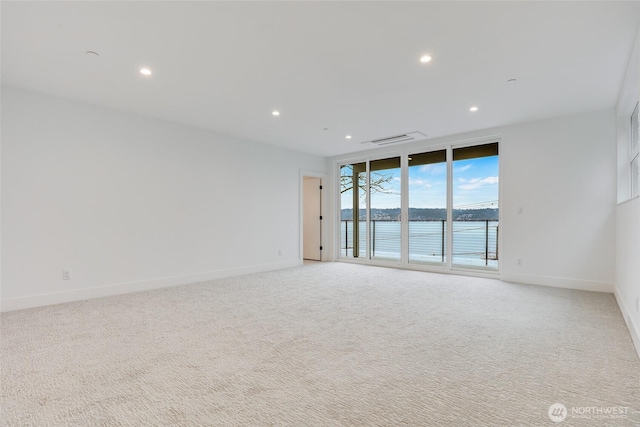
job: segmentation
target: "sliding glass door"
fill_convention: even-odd
[[[370,161],[370,225],[371,259],[399,261],[401,257],[401,220],[402,216],[401,201],[401,178],[400,157]]]
[[[340,182],[341,202],[340,225],[341,241],[340,256],[357,258],[362,257],[366,258],[367,250],[366,228],[367,198],[367,177],[366,162],[341,165],[340,172]]]
[[[447,263],[447,170],[446,149],[430,152],[408,155],[408,199],[409,203],[408,228],[408,262],[414,264],[424,263],[441,265]]]
[[[499,180],[498,159],[498,143],[489,144],[453,149],[453,190],[452,253],[452,266],[457,267],[492,269],[498,269],[499,197],[498,184]]]
[[[341,195],[340,228],[340,255],[344,257],[397,261],[401,260],[401,178],[400,157],[395,157],[367,162],[347,164],[340,167],[340,191]]]
[[[472,269],[497,270],[499,259],[499,195],[498,142],[486,144],[460,147],[449,147],[423,152],[406,152],[402,155],[340,165],[340,257],[386,262],[402,265],[418,265]]]

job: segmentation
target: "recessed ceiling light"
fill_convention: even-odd
[[[508,80],[507,79],[507,83],[515,83],[517,80],[513,78]]]
[[[279,116],[280,114],[280,112],[276,110],[275,109],[272,113],[273,116]]]
[[[140,73],[146,76],[148,76],[152,74],[151,70],[148,68],[145,67],[140,69]]]
[[[353,137],[350,135],[346,135],[346,139],[350,139]]]
[[[470,108],[469,111],[473,112],[478,111],[478,107],[474,106]]]
[[[431,61],[432,60],[431,56],[427,55],[423,55],[420,59],[420,62],[423,63],[427,63]]]
[[[97,57],[100,55],[97,52],[93,51],[86,51],[85,53],[88,55]]]

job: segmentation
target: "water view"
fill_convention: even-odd
[[[456,266],[461,266],[497,269],[499,253],[498,249],[499,229],[497,220],[479,220],[477,221],[453,221],[453,241],[452,264]],[[436,221],[409,221],[409,263],[422,264],[437,264],[441,265],[446,263],[447,238],[446,221],[441,219]],[[401,221],[371,220],[371,254],[373,259],[393,261],[401,261]],[[346,257],[353,257],[353,220],[348,220],[341,221],[340,255]],[[362,221],[359,225],[359,235],[366,236],[366,222]],[[358,257],[366,257],[366,247],[360,247]]]
[[[499,196],[498,143],[437,150],[342,165],[340,169],[341,205],[340,256],[401,262],[403,250],[409,255],[407,261],[412,264],[432,264],[497,270],[499,259]],[[408,219],[408,240],[403,242],[401,219]]]

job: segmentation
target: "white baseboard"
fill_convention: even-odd
[[[507,273],[503,273],[499,276],[502,281],[537,285],[560,288],[599,292],[614,293],[614,283],[593,281],[578,279],[574,279],[546,276],[527,275]]]
[[[632,313],[622,297],[616,286],[614,294],[617,302],[622,314],[624,320],[627,326],[629,331],[638,356],[640,359],[640,334],[639,332],[640,328],[634,322],[631,313]]]
[[[303,263],[299,260],[291,260],[274,263],[262,264],[237,268],[179,276],[168,277],[88,288],[51,293],[33,295],[15,298],[5,299],[0,302],[0,311],[4,312],[88,299],[168,287],[228,277],[276,270],[295,267]]]

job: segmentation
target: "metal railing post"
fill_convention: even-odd
[[[373,224],[372,231],[372,256],[375,256],[375,247],[376,235],[375,237],[376,232],[376,228],[375,226],[376,222],[375,220],[371,220],[372,226]]]
[[[499,259],[498,255],[499,237],[499,225],[497,225],[496,228],[496,247],[495,258],[497,262]]]
[[[442,228],[441,241],[442,245],[441,246],[441,251],[442,261],[444,264],[445,258],[445,224],[446,220],[442,220]]]
[[[488,266],[488,251],[489,245],[488,241],[489,229],[489,220],[486,220],[485,240],[485,265]]]
[[[345,256],[348,256],[348,220],[345,220]]]

